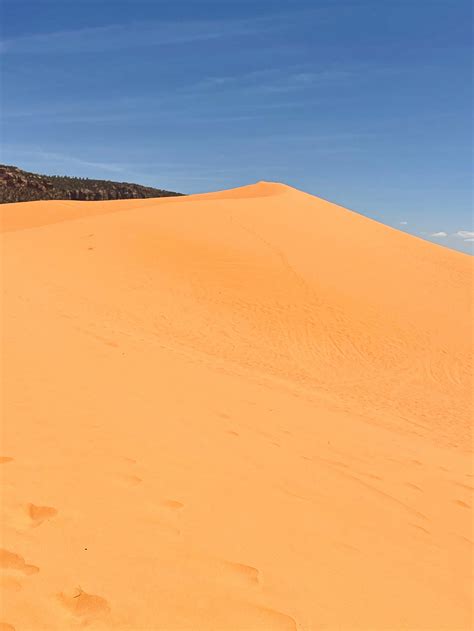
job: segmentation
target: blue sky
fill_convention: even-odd
[[[471,0],[2,0],[2,161],[33,171],[131,181],[189,193],[228,188],[262,180],[282,181],[409,232],[464,251],[473,251],[471,121]]]

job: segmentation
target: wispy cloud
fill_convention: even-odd
[[[58,31],[4,39],[0,43],[0,52],[10,54],[24,53],[33,54],[81,53],[100,52],[141,47],[181,44],[255,33],[275,26],[275,22],[263,19],[246,20],[170,22],[162,21],[143,22],[137,21],[129,23]]]
[[[53,31],[0,39],[0,54],[69,54],[102,52],[156,46],[183,44],[216,39],[227,39],[231,37],[261,35],[267,32],[296,28],[302,23],[317,19],[320,24],[331,18],[331,11],[324,7],[316,8],[290,10],[285,13],[272,13],[251,18],[205,19],[187,20],[154,20],[148,21],[132,20],[128,22]],[[92,4],[98,0],[89,0]]]
[[[429,234],[430,237],[435,238],[443,238],[448,236],[448,234],[444,231],[437,231],[439,232],[434,232]]]
[[[153,120],[166,118],[175,119],[177,115],[186,114],[186,120],[207,120],[215,122],[246,121],[265,117],[270,114],[274,116],[285,115],[286,110],[318,106],[321,96],[327,95],[327,87],[339,86],[357,77],[359,70],[332,66],[310,70],[300,65],[274,69],[262,69],[225,76],[212,76],[182,85],[171,84],[158,95],[120,99],[108,99],[92,102],[48,104],[23,108],[4,107],[2,116],[5,120],[30,119],[53,120],[57,123],[113,124],[133,120]],[[212,107],[208,103],[212,96]]]
[[[11,152],[16,157],[45,161],[51,164],[56,164],[59,166],[75,165],[81,167],[89,167],[96,168],[103,171],[113,173],[124,173],[124,167],[117,163],[85,160],[74,156],[49,151],[45,151],[41,149],[24,149],[12,148]],[[9,149],[7,146],[3,149]]]
[[[191,87],[194,92],[198,91],[207,92],[212,91],[227,92],[237,91],[241,94],[256,93],[264,95],[302,91],[311,88],[344,83],[358,75],[356,70],[333,66],[309,70],[298,67],[289,67],[282,69],[262,69],[234,75],[208,77]]]
[[[402,225],[406,225],[409,223],[406,221],[400,221],[399,224]]]

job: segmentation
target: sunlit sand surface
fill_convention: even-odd
[[[472,626],[472,384],[471,257],[418,239],[284,185],[263,182],[239,189],[189,197],[101,202],[35,202],[2,206],[3,428],[0,456],[2,521],[0,562],[1,630],[32,631],[102,630],[181,631],[468,629]]]

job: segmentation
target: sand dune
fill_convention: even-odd
[[[263,182],[239,189],[189,197],[109,202],[35,202],[2,206],[3,429],[0,456],[3,519],[0,560],[1,630],[206,630],[225,631],[341,629],[469,629],[472,625],[472,368],[472,258],[423,241],[286,186]]]

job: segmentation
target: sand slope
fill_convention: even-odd
[[[279,184],[261,183],[239,189],[189,197],[111,202],[37,202],[2,206],[3,430],[1,446],[2,512],[0,579],[2,629],[63,631],[78,629],[166,630],[469,629],[472,623],[472,494],[474,482],[471,455],[472,259],[389,228],[330,203]]]

